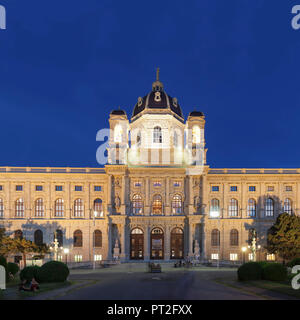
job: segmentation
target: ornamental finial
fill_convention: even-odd
[[[159,75],[160,69],[158,66],[156,73],[156,81],[159,81]]]

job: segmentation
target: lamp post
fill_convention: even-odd
[[[242,247],[243,261],[243,265],[245,262],[245,254],[247,250],[247,247]]]

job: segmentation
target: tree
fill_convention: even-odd
[[[290,260],[296,257],[300,257],[300,218],[294,215],[290,215],[286,213],[282,213],[284,214],[279,215],[274,225],[270,229],[268,233],[267,244],[266,248],[268,252],[274,254],[278,254],[284,260]]]
[[[33,252],[36,252],[38,249],[37,245],[35,244],[31,241],[27,240],[24,238],[17,238],[15,239],[10,239],[13,241],[10,243],[9,250],[10,248],[10,253],[21,253],[23,258],[24,263],[24,267],[26,267],[26,255]]]

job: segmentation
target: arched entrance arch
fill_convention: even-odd
[[[130,239],[130,259],[135,260],[143,260],[144,258],[144,235],[143,231],[139,228],[135,228],[131,230]]]
[[[182,229],[177,227],[175,228],[173,228],[171,232],[171,259],[183,259],[184,257],[184,233]]]
[[[155,227],[157,228],[153,228],[151,232],[151,250],[150,255],[151,259],[164,259],[164,234],[163,229]]]

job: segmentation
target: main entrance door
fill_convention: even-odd
[[[171,259],[183,259],[184,257],[184,237],[183,230],[179,228],[174,228],[171,232]]]
[[[144,258],[144,235],[142,230],[138,228],[136,228],[131,231],[130,240],[130,258],[133,260],[143,260]]]
[[[164,235],[163,231],[159,228],[154,228],[151,233],[151,256],[150,254],[151,259],[164,259]]]

